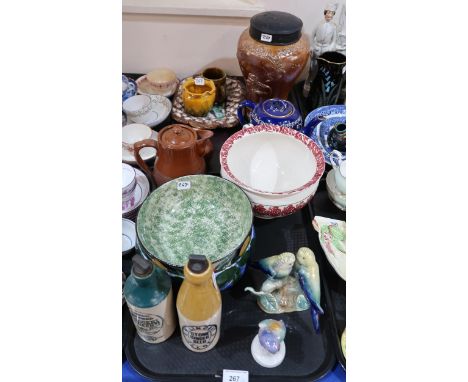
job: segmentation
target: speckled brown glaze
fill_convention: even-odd
[[[304,33],[297,42],[289,45],[268,45],[255,40],[251,37],[248,28],[241,35],[238,42],[237,56],[241,70],[246,81],[247,89],[247,98],[255,102],[261,102],[270,98],[278,98],[287,99],[289,92],[293,86],[295,81],[300,75],[306,65],[309,55],[309,42]]]

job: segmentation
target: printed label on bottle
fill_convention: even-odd
[[[175,329],[175,325],[172,289],[171,289],[168,295],[161,303],[154,307],[146,308],[139,308],[126,301],[138,334],[145,342],[154,343],[158,343],[166,340],[171,336]]]
[[[267,42],[271,42],[272,40],[272,35],[263,33],[262,32],[260,40],[263,41]]]
[[[183,342],[191,351],[200,352],[208,351],[216,345],[219,339],[220,331],[221,307],[212,317],[204,321],[194,321],[186,319],[180,312],[178,312]]]

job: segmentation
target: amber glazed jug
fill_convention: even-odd
[[[296,80],[300,75],[307,63],[310,49],[308,40],[301,32],[303,23],[298,17],[284,12],[273,11],[257,14],[250,19],[250,28],[246,29],[241,35],[238,42],[237,56],[241,70],[246,82],[247,92],[247,99],[257,103],[272,98],[286,99]]]
[[[194,129],[182,124],[175,124],[164,127],[158,134],[158,140],[147,139],[134,143],[135,158],[138,164],[147,175],[159,186],[171,180],[182,176],[200,174],[204,173],[206,168],[205,156],[213,150],[213,146],[209,138],[213,136],[213,131]],[[147,165],[138,152],[145,147],[154,147],[157,151],[157,156],[152,174]]]

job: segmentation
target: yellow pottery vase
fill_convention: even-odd
[[[184,81],[182,98],[185,111],[190,114],[198,117],[206,115],[213,107],[216,95],[216,88],[212,80],[204,79],[204,85],[196,85],[194,78],[191,77]]]

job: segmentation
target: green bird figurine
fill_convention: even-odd
[[[311,313],[313,325],[316,332],[319,332],[319,315],[325,313],[320,305],[320,297],[321,293],[320,286],[320,278],[319,267],[316,261],[314,253],[308,247],[303,247],[298,250],[294,267],[296,276],[307,299],[311,305]]]

